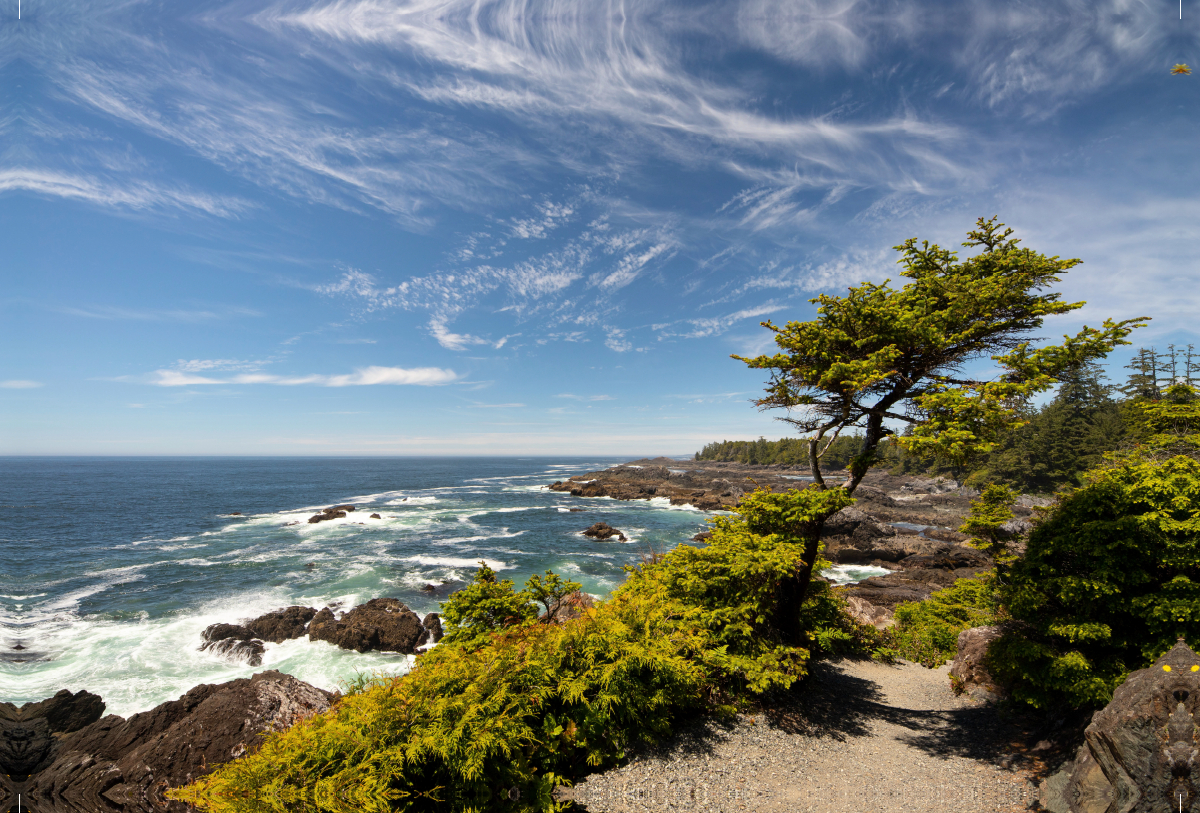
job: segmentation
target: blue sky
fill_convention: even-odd
[[[1180,61],[1199,68],[1200,4],[1161,2],[862,2],[819,0],[564,2],[393,0],[188,1],[27,0],[2,0],[0,39],[0,454],[684,454],[711,440],[785,435],[784,427],[750,405],[764,379],[728,356],[769,349],[762,321],[812,318],[811,296],[895,275],[893,246],[913,235],[956,247],[978,216],[998,214],[1033,249],[1083,260],[1060,289],[1088,307],[1046,324],[1047,338],[1113,317],[1154,316],[1136,342],[1161,346],[1195,340],[1200,203],[1196,149],[1200,77],[1168,73]]]

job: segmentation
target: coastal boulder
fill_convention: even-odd
[[[100,696],[83,690],[72,694],[68,689],[63,689],[50,698],[44,700],[23,705],[18,712],[23,719],[46,718],[51,733],[59,734],[73,732],[100,719],[105,709],[105,704]]]
[[[603,522],[598,522],[582,532],[584,536],[590,537],[600,541],[605,541],[615,536],[617,540],[623,542],[628,541],[623,533]]]
[[[304,718],[328,710],[335,696],[275,670],[221,684],[201,684],[177,699],[126,719],[111,714],[59,740],[53,760],[35,773],[27,782],[23,793],[32,810],[63,811],[121,811],[125,813],[186,813],[187,805],[165,799],[164,791],[187,784],[219,765],[258,749],[265,734],[285,729]]]
[[[443,638],[443,630],[439,614],[435,612],[426,615],[422,622],[422,627],[427,631],[428,635],[427,642],[432,643],[437,643]]]
[[[951,666],[949,673],[951,680],[956,686],[956,691],[961,691],[982,699],[994,699],[1003,696],[1004,691],[995,681],[985,663],[988,650],[992,642],[1001,635],[1001,629],[997,626],[983,626],[964,630],[958,634],[956,655]]]
[[[848,613],[856,622],[863,625],[872,626],[880,630],[894,626],[895,622],[892,610],[881,606],[877,606],[866,600],[857,596],[846,597]]]
[[[1097,813],[1119,810],[1123,813],[1152,813],[1176,809],[1194,810],[1200,780],[1196,736],[1200,715],[1200,659],[1180,637],[1176,645],[1147,668],[1132,672],[1114,692],[1110,704],[1094,714],[1073,763],[1046,781],[1041,788],[1042,807],[1054,813]]]
[[[242,660],[251,666],[260,666],[265,649],[262,641],[255,639],[254,633],[244,626],[220,623],[211,625],[202,632],[203,643],[200,648],[201,651],[209,651],[238,660]]]
[[[416,648],[426,642],[429,632],[422,625],[420,617],[396,598],[375,598],[354,608],[340,619],[336,619],[327,607],[314,616],[308,627],[309,639],[327,641],[345,649],[351,649],[359,652],[386,651],[413,654]]]
[[[315,608],[298,606],[294,605],[262,615],[247,623],[244,628],[254,637],[267,642],[278,643],[300,637],[304,634],[308,624],[318,612]]]

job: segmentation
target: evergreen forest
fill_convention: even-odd
[[[911,453],[890,438],[881,444],[881,464],[893,474],[946,475],[977,489],[991,483],[1006,485],[1019,493],[1050,495],[1062,488],[1080,486],[1084,473],[1103,462],[1105,454],[1133,447],[1140,439],[1135,408],[1142,402],[1158,400],[1171,384],[1200,385],[1200,357],[1192,344],[1185,347],[1168,346],[1163,352],[1153,347],[1137,349],[1121,384],[1111,384],[1101,364],[1090,362],[1066,369],[1053,397],[1039,407],[1025,402],[1018,407],[1024,424],[1001,435],[994,449],[965,465]],[[754,441],[724,441],[710,443],[694,455],[696,461],[719,461],[765,465],[809,466],[808,444],[801,438],[784,438],[773,441],[761,437]],[[821,457],[821,469],[831,471],[844,469],[861,449],[862,434],[846,433],[835,438]]]

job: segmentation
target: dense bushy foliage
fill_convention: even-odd
[[[741,516],[715,518],[712,537],[704,547],[682,545],[656,561],[629,570],[628,579],[609,599],[566,623],[542,623],[528,608],[537,586],[528,583],[523,592],[484,569],[470,588],[447,604],[456,632],[420,659],[410,675],[385,679],[343,699],[335,708],[268,739],[259,752],[226,765],[175,795],[211,813],[283,811],[534,811],[562,809],[552,796],[553,789],[621,759],[629,745],[663,736],[682,714],[726,713],[764,691],[787,687],[803,676],[813,648],[844,651],[876,642],[872,633],[847,620],[839,598],[824,585],[809,594],[802,610],[808,647],[788,646],[776,629],[780,584],[797,569],[796,549],[778,530],[807,515],[821,491],[795,492],[753,495]],[[487,606],[487,613],[471,609],[468,597]]]
[[[1113,388],[1105,385],[1100,368],[1094,364],[1081,364],[1064,371],[1055,397],[1040,408],[1022,407],[1020,413],[1025,425],[1001,434],[992,450],[964,466],[908,452],[898,444],[888,444],[881,456],[893,474],[948,475],[978,489],[990,483],[1006,485],[1020,492],[1050,494],[1061,488],[1079,486],[1085,472],[1103,462],[1104,454],[1118,449],[1125,443],[1133,421],[1126,404],[1113,400]]]
[[[1200,459],[1200,400],[1195,389],[1178,383],[1167,388],[1158,399],[1138,397],[1132,409],[1139,446],[1089,473],[1087,484],[1062,498],[1031,533],[1025,556],[1014,565],[1001,595],[1016,623],[991,649],[997,676],[1011,684],[1014,698],[1042,707],[1065,702],[1077,707],[1105,704],[1130,671],[1144,667],[1182,636],[1194,642],[1200,639]]]
[[[953,585],[935,592],[925,601],[899,604],[895,610],[896,625],[885,632],[881,646],[896,656],[934,669],[954,658],[958,634],[968,628],[994,624],[1001,616],[997,608],[995,574],[989,571],[970,578],[957,580]]]
[[[1102,705],[1129,672],[1147,665],[1182,636],[1193,642],[1200,640],[1200,461],[1178,455],[1161,462],[1132,460],[1095,472],[1090,483],[1064,498],[1031,534],[1026,555],[1012,569],[1004,600],[1019,625],[992,647],[997,676],[1011,684],[1014,698],[1042,707],[1066,701],[1073,706]]]

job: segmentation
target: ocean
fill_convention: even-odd
[[[623,568],[649,553],[666,551],[704,529],[709,514],[662,500],[621,502],[607,498],[579,498],[545,489],[550,482],[624,462],[616,458],[0,458],[0,693],[0,700],[19,704],[48,697],[61,689],[93,691],[105,699],[107,712],[126,716],[178,697],[196,684],[221,682],[274,668],[326,689],[336,689],[359,673],[404,672],[412,657],[389,653],[358,653],[304,638],[267,646],[261,667],[199,650],[203,628],[218,622],[232,623],[292,604],[347,609],[372,598],[393,595],[421,615],[439,610],[438,600],[420,589],[447,580],[470,581],[481,560],[520,587],[529,576],[550,569],[583,585],[583,590],[602,598],[624,580]],[[600,520],[623,531],[629,542],[596,542],[579,533]],[[322,508],[346,502],[357,507],[344,518],[310,525],[306,520]],[[863,578],[880,570],[839,568],[831,574],[840,582]]]

